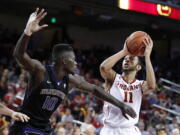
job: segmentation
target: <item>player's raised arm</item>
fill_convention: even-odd
[[[95,85],[91,84],[84,80],[85,79],[81,76],[75,75],[69,75],[69,79],[70,83],[72,83],[75,87],[80,89],[85,92],[87,92],[94,93],[92,94],[99,98],[108,102],[120,108],[123,114],[127,114],[133,118],[137,117],[135,112],[131,107],[127,105],[122,102],[121,102],[112,96],[108,93],[103,90],[102,88]],[[124,116],[127,118],[125,115]]]
[[[111,56],[103,61],[100,66],[100,72],[102,77],[107,81],[112,83],[114,80],[116,73],[113,69],[112,69],[117,62],[125,56],[129,54],[129,53],[126,48],[126,44],[125,44],[123,49],[117,53]]]
[[[144,43],[146,47],[144,55],[145,56],[146,72],[146,82],[144,83],[143,90],[145,93],[150,90],[151,90],[155,89],[156,85],[156,83],[155,74],[152,66],[150,57],[152,50],[153,46],[153,42],[152,39],[148,38],[144,38],[146,39],[142,42]]]
[[[43,11],[45,10],[43,8],[40,12],[38,7],[36,10],[36,11],[31,14],[28,21],[25,29],[24,32],[18,41],[14,50],[14,52],[13,54],[16,59],[20,65],[21,66],[27,70],[31,72],[32,72],[36,69],[34,68],[41,69],[42,67],[39,61],[31,59],[27,53],[26,52],[28,43],[31,35],[36,32],[40,30],[45,27],[47,27],[47,25],[45,24],[41,26],[39,24],[40,21],[45,17],[47,13]],[[36,71],[38,71],[37,69]]]

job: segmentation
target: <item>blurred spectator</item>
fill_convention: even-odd
[[[77,126],[74,130],[73,134],[71,135],[81,135],[81,129],[78,127]]]
[[[7,129],[9,129],[9,125],[7,121],[6,122],[5,118],[1,118],[0,121],[0,135],[8,135],[9,134],[9,130]]]
[[[151,135],[146,131],[145,130],[145,125],[143,120],[141,119],[140,119],[138,124],[139,130],[140,130],[142,135]]]
[[[86,132],[85,130],[86,135],[95,135],[95,127],[91,125],[87,127]]]
[[[64,126],[62,123],[57,123],[55,130],[55,134],[58,135],[67,135],[65,134],[66,132]]]
[[[72,122],[74,118],[73,117],[71,113],[71,110],[68,108],[67,108],[65,113],[62,117],[61,122]]]
[[[176,128],[172,130],[172,135],[180,135],[180,133],[179,128]]]
[[[167,132],[167,131],[164,125],[159,124],[159,125],[156,126],[156,129],[157,135],[168,135]]]
[[[177,119],[175,117],[172,121],[172,123],[168,125],[169,131],[171,131],[176,128],[178,127]]]

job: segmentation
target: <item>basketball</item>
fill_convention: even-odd
[[[144,45],[143,41],[146,37],[150,38],[150,37],[146,32],[140,31],[135,31],[137,32],[133,32],[126,40],[126,43],[127,49],[129,52],[131,54],[135,56],[143,56],[144,54],[145,49],[145,45]]]

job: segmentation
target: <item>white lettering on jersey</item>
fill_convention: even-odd
[[[59,98],[63,99],[65,98],[65,94],[59,90],[55,89],[41,89],[41,90],[40,94],[45,95],[51,95],[61,97]]]

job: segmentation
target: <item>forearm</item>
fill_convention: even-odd
[[[156,82],[155,75],[151,62],[150,57],[145,57],[146,69],[146,79],[148,86],[152,89],[154,89],[156,86]]]
[[[29,41],[30,36],[27,36],[27,35],[23,33],[18,41],[14,50],[14,51],[13,55],[18,58],[19,57],[25,54],[26,50],[27,50],[27,46]]]
[[[14,111],[8,108],[2,104],[0,102],[0,114],[7,115],[8,116],[12,116],[12,115]]]
[[[126,52],[123,50],[121,50],[121,51],[115,54],[103,61],[101,65],[99,66],[102,68],[106,70],[108,70],[112,68],[117,62],[125,56],[126,56]]]
[[[110,103],[122,109],[123,107],[124,109],[125,104],[121,102],[111,95],[103,90],[102,88],[95,86],[93,92],[93,94],[97,97]]]

